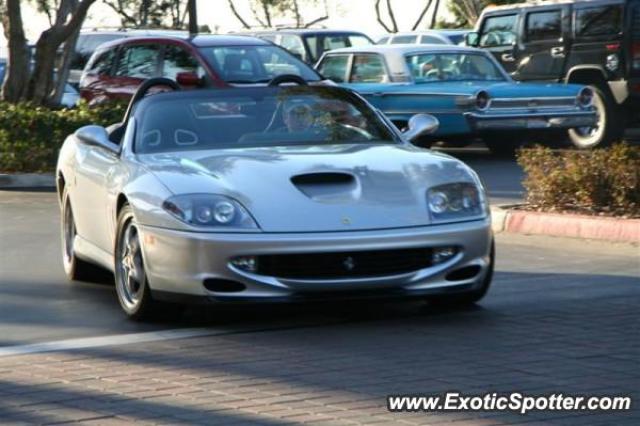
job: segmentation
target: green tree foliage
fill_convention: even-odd
[[[185,29],[187,20],[187,0],[103,0],[103,2],[119,15],[123,27],[132,28],[154,28],[177,29]]]

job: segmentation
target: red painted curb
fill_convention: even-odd
[[[505,231],[515,233],[532,234],[615,241],[640,243],[640,219],[623,219],[607,217],[599,217],[580,215],[534,212],[511,210],[506,218]]]

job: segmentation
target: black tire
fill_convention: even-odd
[[[521,147],[524,143],[514,140],[514,138],[497,135],[493,135],[485,137],[483,140],[485,144],[492,154],[497,157],[504,158],[515,158],[517,150]]]
[[[482,284],[479,288],[465,292],[440,295],[428,297],[426,300],[429,304],[447,306],[462,306],[474,304],[482,299],[486,294],[490,288],[493,276],[495,261],[495,243],[492,239],[490,253],[490,262],[488,271],[483,279]]]
[[[81,259],[77,255],[74,248],[76,232],[75,221],[69,195],[66,187],[63,191],[62,201],[61,228],[62,253],[63,267],[65,274],[70,281],[84,281],[97,282],[103,279],[105,272],[99,267]]]
[[[589,86],[594,92],[593,104],[598,114],[598,124],[592,128],[582,128],[570,129],[568,132],[569,139],[576,148],[581,149],[590,149],[598,147],[605,147],[621,139],[624,133],[624,115],[616,103],[614,98],[608,89],[602,89],[595,86]]]
[[[143,321],[153,318],[157,312],[160,304],[153,299],[151,294],[146,276],[142,254],[142,242],[139,238],[139,231],[130,205],[124,205],[118,215],[114,259],[114,266],[116,289],[118,300],[125,314],[132,320]]]

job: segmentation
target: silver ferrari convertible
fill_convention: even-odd
[[[438,121],[428,115],[415,115],[402,133],[357,93],[344,88],[306,85],[298,76],[279,76],[266,87],[182,91],[168,79],[153,79],[144,83],[133,98],[123,121],[107,128],[93,125],[81,128],[65,140],[56,169],[62,216],[63,264],[70,280],[90,279],[96,265],[114,272],[118,300],[130,319],[144,319],[169,302],[182,304],[188,301],[224,302],[293,301],[369,298],[416,297],[439,303],[474,303],[485,295],[492,279],[494,247],[486,194],[477,176],[466,164],[448,156],[412,146],[411,141],[436,130]],[[157,94],[158,85],[177,90]]]

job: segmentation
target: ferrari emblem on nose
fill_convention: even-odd
[[[355,264],[354,259],[350,256],[343,261],[343,265],[346,271],[351,271],[355,268]]]

